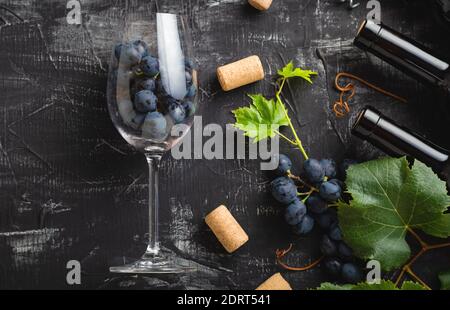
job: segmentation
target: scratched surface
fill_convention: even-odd
[[[310,236],[299,238],[294,236],[282,219],[281,207],[270,198],[266,188],[271,176],[259,170],[259,162],[254,160],[173,160],[169,154],[164,157],[161,170],[162,237],[165,246],[198,266],[198,272],[186,276],[146,277],[116,277],[108,274],[108,267],[138,256],[144,251],[147,217],[146,164],[142,155],[130,149],[114,128],[107,112],[105,95],[108,61],[113,44],[111,38],[117,38],[120,12],[127,5],[137,12],[146,8],[151,1],[82,0],[83,24],[79,26],[67,25],[65,0],[1,0],[0,4],[14,11],[24,22],[5,11],[0,11],[0,126],[0,288],[72,288],[65,283],[66,262],[73,259],[81,261],[83,271],[81,288],[105,288],[252,289],[273,273],[282,270],[275,264],[274,251],[294,242],[294,249],[287,259],[291,265],[305,265],[319,256],[318,242],[320,231],[314,231]],[[371,56],[350,45],[360,20],[368,13],[365,3],[351,12],[333,0],[275,0],[270,12],[260,13],[249,7],[244,0],[157,1],[161,7],[178,11],[188,16],[194,35],[195,58],[199,65],[203,122],[224,125],[233,121],[230,110],[248,103],[245,93],[273,94],[272,78],[279,66],[291,59],[320,73],[312,87],[300,82],[291,82],[285,96],[292,108],[297,127],[310,155],[316,157],[371,159],[381,155],[374,148],[351,137],[349,130],[355,111],[367,104],[374,105],[402,123],[423,133],[436,142],[449,147],[447,108],[433,92]],[[384,22],[450,56],[449,33],[439,27],[426,0],[391,1],[382,1],[382,18]],[[354,73],[408,98],[407,106],[361,87],[352,103],[352,114],[338,121],[329,110],[337,95],[333,83],[335,73],[343,70]],[[252,54],[261,55],[268,78],[263,82],[228,93],[221,92],[214,74],[216,66]],[[233,255],[227,255],[203,222],[204,215],[220,204],[226,204],[251,237],[249,243]],[[434,287],[438,287],[436,272],[448,266],[449,250],[432,252],[420,260],[416,269]],[[295,289],[311,288],[331,278],[319,267],[306,272],[282,272]],[[299,166],[300,160],[297,152],[283,145],[283,151],[291,155]]]

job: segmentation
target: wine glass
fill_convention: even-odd
[[[114,125],[125,140],[132,146],[143,153],[147,159],[149,170],[149,237],[147,249],[141,259],[131,264],[109,268],[112,273],[152,274],[157,273],[180,273],[194,270],[184,260],[171,253],[163,253],[160,245],[158,227],[158,171],[162,155],[176,145],[192,126],[194,115],[198,108],[197,91],[197,72],[193,63],[191,39],[187,20],[182,16],[150,9],[143,13],[124,15],[123,33],[112,54],[108,79],[107,99],[109,112]]]

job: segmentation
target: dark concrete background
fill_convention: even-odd
[[[161,169],[162,236],[164,245],[197,264],[200,270],[192,275],[161,277],[115,277],[108,274],[108,267],[128,257],[136,257],[144,251],[147,216],[146,162],[143,156],[130,149],[114,128],[107,112],[105,94],[108,63],[114,39],[118,37],[121,11],[126,6],[136,11],[148,9],[152,1],[128,1],[82,0],[83,23],[79,26],[67,25],[66,0],[1,0],[0,4],[12,10],[26,21],[21,22],[5,11],[0,12],[6,24],[0,25],[0,288],[13,289],[34,288],[197,288],[252,289],[273,273],[282,270],[275,264],[274,251],[292,242],[295,246],[287,260],[293,265],[305,265],[319,256],[318,241],[320,234],[318,228],[309,236],[299,238],[292,234],[282,218],[281,208],[266,191],[271,176],[259,170],[259,162],[254,160],[173,160],[169,153],[164,158]],[[299,134],[312,157],[372,159],[381,154],[371,146],[351,137],[349,129],[357,110],[367,104],[374,105],[386,114],[444,146],[450,147],[448,132],[448,108],[434,92],[387,65],[353,47],[351,43],[359,23],[368,13],[365,0],[360,7],[352,11],[333,0],[275,0],[269,12],[261,13],[248,6],[245,0],[158,1],[160,6],[186,14],[194,31],[195,58],[199,65],[203,122],[223,125],[234,122],[230,110],[248,103],[246,93],[262,92],[268,96],[273,95],[272,79],[278,68],[291,58],[302,66],[320,72],[312,87],[299,81],[291,82],[285,95],[291,105]],[[438,23],[429,0],[386,0],[382,3],[382,21],[444,54],[450,55],[449,32]],[[344,70],[356,74],[409,99],[409,104],[403,104],[361,87],[351,104],[353,112],[346,118],[336,119],[329,109],[338,96],[333,86],[335,73]],[[215,75],[216,66],[256,53],[262,58],[267,74],[265,81],[227,93],[220,91]],[[204,223],[203,216],[220,204],[226,204],[251,237],[249,243],[233,255],[227,255]],[[438,287],[437,272],[448,268],[449,250],[441,250],[426,255],[417,263],[416,271],[434,287]],[[330,279],[321,267],[305,272],[282,272],[295,289],[313,288]],[[66,284],[66,262],[73,259],[83,262],[82,286],[71,287]],[[297,167],[302,163],[299,153],[284,144],[282,150],[293,158]]]

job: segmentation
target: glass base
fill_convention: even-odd
[[[143,258],[137,261],[127,265],[110,267],[110,273],[131,274],[177,274],[191,272],[196,271],[196,268],[189,266],[186,260],[176,259],[178,258],[170,259],[159,257],[153,257],[151,258]]]

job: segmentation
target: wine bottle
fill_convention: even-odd
[[[406,156],[417,159],[434,169],[438,173],[442,173],[448,180],[450,171],[450,151],[438,146],[410,130],[400,126],[390,119],[386,117],[372,107],[365,107],[360,111],[356,120],[352,128],[352,134],[360,138],[369,142],[389,155],[396,157]]]
[[[361,25],[353,43],[358,47],[373,54],[415,78],[421,81],[430,83],[445,91],[446,94],[450,94],[450,62],[438,56],[428,48],[417,42],[382,24],[378,24],[370,20],[365,20]]]

